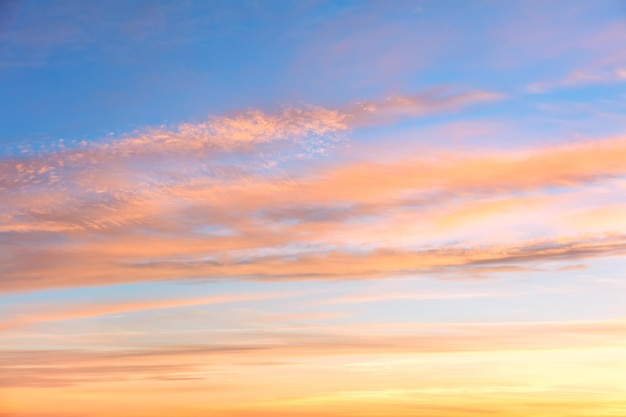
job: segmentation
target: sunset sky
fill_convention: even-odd
[[[626,407],[626,1],[617,0],[400,0],[388,1],[290,0],[176,1],[86,0],[0,0],[0,417],[484,417],[624,417]]]

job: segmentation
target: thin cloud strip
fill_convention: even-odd
[[[610,70],[605,70],[601,72],[597,71],[587,71],[579,70],[573,72],[561,80],[550,82],[542,82],[530,84],[527,88],[527,92],[539,94],[544,93],[549,93],[559,89],[583,87],[595,84],[603,84],[608,85],[626,82],[626,68],[615,68]]]
[[[626,321],[618,319],[595,321],[472,323],[432,323],[407,325],[403,333],[392,327],[392,333],[382,325],[368,324],[347,329],[342,326],[322,328],[308,328],[301,331],[248,332],[243,342],[241,333],[238,340],[228,340],[221,334],[221,343],[201,344],[180,346],[174,345],[110,351],[63,349],[0,350],[0,363],[4,369],[1,385],[5,387],[28,386],[63,386],[110,380],[113,376],[141,375],[145,378],[194,376],[200,379],[210,378],[212,373],[225,366],[240,368],[243,362],[246,368],[255,362],[262,366],[267,366],[306,361],[327,357],[343,357],[379,355],[419,355],[491,352],[588,349],[593,348],[615,348],[626,344]],[[66,370],[62,373],[57,372],[61,368]]]
[[[96,303],[76,305],[64,305],[62,309],[57,306],[47,306],[43,312],[43,306],[31,307],[27,313],[11,312],[7,314],[8,319],[0,326],[0,330],[13,329],[33,324],[60,321],[98,317],[106,315],[163,309],[168,309],[217,304],[248,302],[271,300],[294,297],[303,294],[292,292],[271,293],[237,294],[178,299],[172,299],[120,302],[122,301],[114,301],[106,303]]]
[[[578,263],[583,260],[611,256],[622,256],[626,251],[626,237],[609,235],[594,239],[582,240],[567,239],[530,241],[520,245],[494,245],[490,247],[465,247],[461,246],[419,250],[384,248],[358,253],[349,250],[316,252],[285,256],[278,255],[237,258],[224,254],[215,260],[203,260],[127,259],[125,264],[97,256],[89,258],[86,265],[84,256],[74,250],[63,253],[57,252],[53,258],[36,264],[27,264],[21,260],[32,256],[31,252],[15,253],[14,269],[5,273],[5,278],[0,288],[4,291],[28,290],[55,287],[83,286],[176,279],[247,279],[267,281],[322,279],[363,279],[408,274],[438,276],[481,277],[484,273],[530,271],[540,262],[553,262]]]

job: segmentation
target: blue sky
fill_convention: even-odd
[[[199,120],[210,114],[233,111],[243,107],[266,108],[301,102],[331,105],[450,84],[502,91],[511,96],[513,102],[501,104],[509,111],[529,111],[527,106],[538,98],[525,96],[527,86],[540,80],[555,81],[612,47],[585,39],[600,28],[619,22],[625,12],[619,2],[525,2],[508,5],[495,2],[395,2],[389,5],[364,2],[175,2],[43,2],[7,2],[3,7],[3,42],[0,54],[2,104],[1,136],[5,142],[18,143],[28,140],[96,140],[112,132],[120,135],[145,126]],[[583,102],[596,95],[605,98],[617,95],[613,85],[611,91],[598,94],[592,91],[560,93],[566,101]]]

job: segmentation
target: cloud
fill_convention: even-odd
[[[284,293],[267,293],[239,294],[178,299],[169,299],[138,301],[129,301],[123,302],[117,301],[102,303],[76,304],[65,304],[61,306],[48,305],[48,306],[37,305],[11,312],[5,312],[7,320],[0,326],[0,330],[12,329],[33,324],[96,317],[106,315],[160,309],[166,309],[216,304],[250,302],[286,298],[298,295],[298,293]]]
[[[58,149],[38,155],[0,160],[0,191],[7,208],[0,213],[0,231],[67,231],[116,227],[136,223],[152,215],[158,215],[164,197],[163,190],[175,184],[182,184],[201,177],[218,184],[253,175],[254,171],[262,170],[277,157],[269,146],[278,142],[289,142],[294,146],[288,149],[300,156],[323,151],[335,140],[334,136],[347,128],[343,120],[347,117],[338,112],[315,107],[304,109],[287,109],[273,116],[253,111],[230,117],[212,117],[206,122],[195,124],[186,123],[174,128],[154,128],[118,139],[67,146],[61,143]]]
[[[359,154],[359,159],[335,157],[325,161],[313,157],[329,150],[352,129],[358,129],[359,111],[387,115],[418,115],[455,109],[460,105],[493,98],[489,93],[466,93],[449,96],[433,92],[356,105],[357,110],[331,110],[318,107],[288,108],[274,114],[251,111],[171,128],[159,128],[89,144],[79,144],[0,161],[0,177],[4,204],[0,214],[0,262],[4,279],[0,285],[2,291],[179,279],[257,279],[261,280],[365,278],[399,274],[461,275],[470,276],[539,269],[533,262],[583,259],[622,253],[623,243],[618,229],[588,226],[588,237],[571,231],[582,206],[591,212],[607,204],[607,197],[595,198],[589,187],[609,183],[626,174],[626,142],[622,137],[591,140],[557,146],[472,152],[423,150],[411,155],[398,148],[395,157],[381,162],[375,152]],[[491,225],[499,232],[485,234]]]
[[[77,248],[41,254],[31,251],[12,250],[9,255],[15,260],[6,267],[1,289],[5,291],[24,290],[41,288],[96,285],[176,279],[249,279],[266,281],[320,279],[361,279],[400,275],[462,276],[477,277],[498,272],[531,271],[538,262],[577,262],[594,257],[623,255],[626,250],[626,242],[623,236],[608,236],[589,240],[554,240],[532,241],[519,245],[495,245],[490,247],[460,246],[420,250],[385,248],[363,251],[355,251],[349,247],[343,250],[330,250],[272,255],[218,252],[210,259],[205,259],[211,254],[204,251],[194,252],[186,251],[184,259],[133,257],[118,253],[95,252],[90,247],[83,251]]]
[[[499,93],[483,91],[472,91],[460,93],[453,93],[444,88],[436,88],[418,94],[403,96],[392,96],[380,101],[368,101],[358,102],[349,107],[348,113],[350,122],[357,126],[364,126],[383,123],[389,123],[402,118],[418,117],[433,114],[455,111],[469,105],[473,105],[483,102],[490,102],[504,99],[503,95]]]
[[[136,164],[148,162],[164,169],[163,165],[173,164],[177,161],[196,162],[214,160],[216,156],[224,157],[233,152],[241,152],[253,155],[260,150],[254,147],[267,142],[287,141],[298,142],[308,138],[307,145],[311,150],[313,145],[323,146],[334,133],[344,131],[347,127],[345,123],[346,115],[318,107],[312,107],[305,109],[286,109],[280,113],[271,115],[252,110],[230,117],[210,117],[208,121],[199,123],[185,123],[172,128],[166,127],[151,128],[125,137],[90,143],[83,142],[69,146],[61,141],[55,150],[38,155],[2,160],[0,166],[0,190],[22,190],[26,187],[49,186],[61,183],[64,187],[69,188],[68,180],[75,182],[77,186],[97,188],[97,184],[89,184],[99,180],[112,182],[111,186],[116,186],[115,177],[100,178],[96,175],[112,174],[111,168],[121,169],[126,174],[132,173],[139,174],[147,167]]]
[[[615,69],[600,71],[586,71],[578,70],[571,73],[562,80],[547,82],[542,82],[531,84],[526,89],[532,93],[547,93],[556,90],[566,88],[574,88],[596,84],[610,84],[626,82],[626,68],[613,68]]]
[[[24,156],[0,160],[0,187],[7,209],[0,212],[0,231],[45,231],[54,232],[109,228],[142,223],[143,218],[160,215],[179,189],[183,192],[197,185],[210,192],[230,187],[235,191],[246,183],[257,183],[266,176],[279,175],[282,162],[325,153],[350,129],[367,120],[371,123],[379,118],[400,117],[406,112],[415,116],[456,109],[461,105],[485,99],[492,93],[471,92],[441,97],[436,93],[430,92],[410,97],[389,99],[379,104],[369,102],[365,111],[362,105],[349,105],[346,109],[332,110],[313,106],[300,109],[288,108],[272,115],[252,110],[232,116],[212,117],[201,123],[185,123],[178,126],[153,128],[122,137],[90,143],[59,143],[50,150],[30,151]]]
[[[238,334],[239,340],[229,340],[229,335],[222,335],[219,343],[178,346],[174,345],[126,350],[117,349],[109,351],[64,349],[36,350],[0,350],[0,363],[3,369],[0,383],[4,388],[31,386],[45,387],[79,385],[99,382],[127,380],[163,380],[210,379],[227,367],[241,371],[253,365],[275,367],[292,363],[312,362],[315,358],[394,355],[447,354],[466,352],[510,352],[552,349],[580,349],[622,346],[626,341],[626,323],[622,320],[596,321],[469,323],[374,324],[354,325],[347,329],[343,326],[311,327],[297,331],[249,332]]]
[[[427,293],[384,293],[364,295],[357,295],[334,298],[324,301],[327,303],[338,303],[342,304],[347,303],[359,303],[378,302],[404,300],[443,300],[466,299],[507,296],[507,294],[500,293],[478,292],[457,293],[453,292],[431,293],[425,292]]]

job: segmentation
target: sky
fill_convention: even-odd
[[[517,1],[469,0],[326,1],[322,0],[150,1],[0,0],[0,417],[381,417],[459,417],[463,416],[614,417],[626,415],[626,1],[618,0]]]

